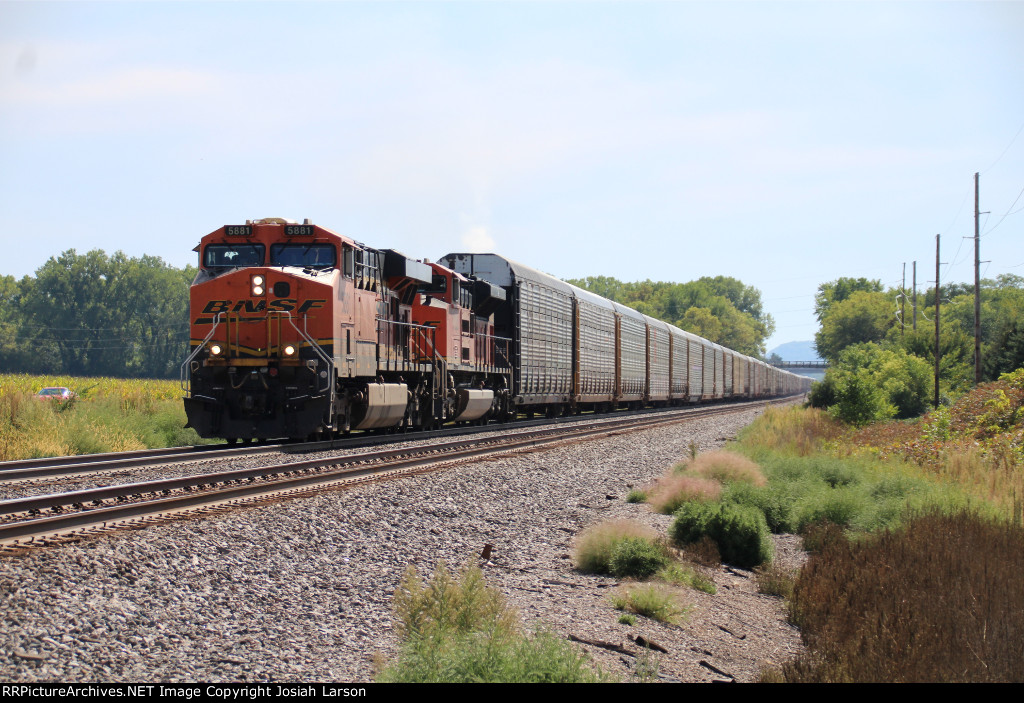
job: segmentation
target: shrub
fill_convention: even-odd
[[[717,588],[712,580],[695,569],[685,567],[678,563],[670,563],[660,569],[655,575],[655,579],[674,585],[684,585],[712,595],[717,592]]]
[[[822,381],[817,381],[813,382],[809,393],[807,402],[810,407],[822,409],[828,408],[836,403],[836,393],[834,380],[827,375]]]
[[[758,486],[765,486],[767,481],[757,464],[743,455],[728,451],[716,451],[700,455],[686,466],[689,472],[724,483],[743,482]]]
[[[647,501],[647,495],[645,491],[638,489],[631,489],[628,494],[626,500],[627,503],[643,503]]]
[[[731,485],[723,497],[723,501],[754,507],[762,512],[770,531],[777,534],[797,532],[799,524],[795,505],[796,501],[789,485],[784,483],[776,483],[762,488],[740,483]]]
[[[586,530],[580,535],[575,548],[575,562],[578,569],[586,573],[611,574],[610,563],[615,544],[627,538],[640,538],[654,543],[657,538],[656,533],[648,527],[629,520],[614,520],[601,523]]]
[[[816,389],[815,404],[827,402],[830,389],[831,395],[830,411],[838,418],[850,424],[861,425],[893,417],[907,418],[919,415],[928,408],[930,372],[928,362],[899,348],[884,348],[872,343],[850,345],[839,354],[838,362],[826,373],[825,388]]]
[[[623,588],[611,597],[615,609],[625,610],[663,622],[674,623],[687,612],[688,608],[679,604],[674,591],[666,587],[650,585],[636,585]]]
[[[836,382],[835,403],[829,410],[836,418],[851,425],[863,425],[892,417],[895,413],[894,407],[887,402],[881,389],[870,378],[863,374],[852,374]]]
[[[616,577],[629,577],[644,579],[658,571],[670,561],[667,551],[663,545],[642,537],[628,537],[614,543],[609,560],[609,572]]]
[[[392,683],[588,683],[609,682],[614,680],[602,672],[590,670],[588,657],[575,649],[567,642],[549,633],[540,633],[532,637],[516,637],[506,641],[496,641],[492,634],[478,633],[427,644],[423,639],[406,645],[399,660],[382,671],[377,681]]]
[[[596,673],[589,668],[586,657],[568,643],[548,633],[527,637],[519,633],[517,616],[498,591],[487,586],[479,569],[470,566],[457,578],[453,577],[444,565],[440,564],[428,584],[423,584],[411,566],[394,596],[395,619],[403,642],[400,657],[381,671],[377,680],[388,682],[525,682],[570,683],[603,681],[609,679],[599,669]]]
[[[501,593],[486,585],[481,571],[477,568],[467,568],[458,580],[450,574],[444,563],[440,563],[429,583],[423,585],[414,567],[409,567],[394,597],[394,606],[399,634],[406,638],[428,638],[449,634],[461,635],[477,631],[488,631],[510,634],[516,630],[517,613],[507,606]]]
[[[682,506],[675,514],[675,519],[670,528],[670,536],[677,543],[683,545],[695,542],[706,536],[714,541],[724,561],[743,568],[750,568],[771,560],[772,548],[769,530],[763,513],[758,508],[732,503],[722,502],[713,504],[689,503]]]
[[[660,478],[658,482],[650,491],[648,499],[653,509],[662,514],[672,514],[684,503],[690,501],[715,501],[719,499],[722,491],[721,484],[711,479],[698,476],[680,475],[670,475]]]

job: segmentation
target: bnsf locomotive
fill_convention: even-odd
[[[605,411],[618,407],[710,401],[726,398],[780,396],[806,392],[811,381],[777,369],[495,254],[450,254],[435,262],[413,260],[394,250],[377,250],[316,225],[269,218],[220,228],[204,237],[197,248],[200,270],[190,290],[191,351],[182,368],[188,424],[204,437],[250,439],[327,437],[357,429],[431,428],[447,422],[506,421],[520,413],[569,414],[585,409]]]

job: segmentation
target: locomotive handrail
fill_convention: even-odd
[[[375,319],[379,326],[381,322],[390,325],[408,327],[414,330],[422,332],[429,331],[432,335],[436,333],[436,328],[430,325],[422,325],[414,323],[391,320],[385,318],[377,317]],[[430,349],[429,353],[438,358],[440,357],[436,350],[436,345],[435,340],[424,337],[424,341],[430,342]]]
[[[310,346],[313,350],[327,366],[327,385],[322,389],[318,388],[318,392],[326,392],[330,390],[333,379],[333,360],[323,350],[318,343],[309,336],[307,332],[301,329],[295,324],[290,311],[275,311],[280,315],[286,316],[290,324],[295,330]],[[333,395],[332,397],[332,411],[333,409]]]
[[[497,357],[500,351],[505,363],[505,367],[495,363],[499,368],[506,368],[511,369],[511,361],[509,353],[509,347],[513,340],[511,337],[503,337],[495,335],[491,335],[484,333],[475,333],[474,336],[486,339],[490,339],[495,341],[494,347],[495,357]],[[498,342],[505,342],[503,347],[499,346]]]
[[[181,366],[180,383],[182,389],[186,394],[191,395],[190,381],[191,377],[190,370],[190,363],[206,345],[212,337],[217,328],[220,323],[221,313],[216,313],[211,330],[203,340],[187,358]]]

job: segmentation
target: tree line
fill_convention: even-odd
[[[775,324],[771,315],[764,312],[760,291],[734,278],[722,276],[708,277],[685,283],[643,281],[639,282],[623,282],[611,277],[598,276],[568,280],[571,284],[632,308],[653,318],[665,321],[708,340],[747,355],[760,358],[764,357],[766,339],[775,332]]]
[[[814,340],[819,354],[832,365],[824,381],[812,390],[811,404],[831,408],[843,419],[861,424],[886,417],[912,417],[927,411],[934,387],[936,289],[929,289],[918,300],[917,326],[914,330],[912,301],[899,289],[884,290],[880,281],[861,278],[842,278],[820,285],[815,300],[815,312],[821,326]],[[1000,375],[1024,366],[1024,277],[1007,274],[981,281],[981,348],[983,381],[997,380]],[[968,390],[974,382],[974,284],[953,283],[940,287],[939,348],[940,395],[948,399]]]
[[[189,347],[188,289],[198,270],[193,266],[178,269],[153,256],[130,258],[120,251],[110,256],[100,249],[79,255],[73,248],[49,260],[34,273],[19,280],[12,276],[0,276],[0,369],[9,372],[129,377],[175,378]],[[573,284],[751,356],[763,357],[765,340],[774,332],[774,320],[764,312],[759,290],[730,277],[705,277],[689,283],[643,282],[625,283],[613,278],[600,276],[571,280]]]
[[[189,345],[188,290],[198,270],[191,265],[180,270],[151,255],[132,259],[119,251],[111,256],[99,249],[80,255],[73,248],[47,261],[35,274],[18,280],[11,276],[0,277],[0,367],[6,372],[161,378],[176,377]]]

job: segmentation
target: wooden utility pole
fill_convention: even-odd
[[[913,294],[912,298],[913,320],[912,326],[914,331],[916,331],[917,314],[917,305],[916,282],[916,261],[914,261],[912,269],[913,273]]]
[[[979,172],[974,174],[975,186],[975,234],[974,238],[975,252],[974,272],[975,276],[974,319],[974,351],[975,373],[975,384],[981,383],[981,334],[980,311],[980,268],[979,203]]]
[[[940,312],[941,292],[939,280],[940,278],[940,235],[936,234],[936,258],[935,301],[936,305],[935,314],[934,371],[934,406],[937,410],[939,406],[939,376],[940,354],[939,336],[940,334]]]
[[[905,326],[905,302],[906,298],[905,291],[905,261],[903,264],[903,270],[901,286],[900,307],[900,320],[901,338],[903,337]]]

